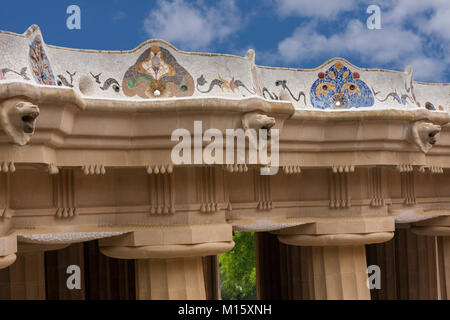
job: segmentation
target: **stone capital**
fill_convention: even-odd
[[[15,235],[10,235],[8,236],[0,237],[0,269],[3,269],[8,267],[15,262],[16,258],[17,246],[17,239]]]

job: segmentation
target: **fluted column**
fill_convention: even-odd
[[[82,270],[85,279],[85,283],[86,300],[135,300],[136,296],[135,283],[135,264],[133,260],[126,260],[112,259],[100,253],[97,240],[84,243],[84,269]]]
[[[202,257],[191,257],[189,258],[159,259],[144,259],[136,260],[135,264],[136,276],[136,298],[140,300],[202,300],[206,299],[205,284],[204,279]]]
[[[229,231],[228,241],[207,242],[194,244],[173,244],[151,245],[141,245],[150,240],[151,233],[140,233],[136,232],[119,237],[99,240],[100,252],[112,258],[123,259],[135,259],[136,298],[140,300],[173,300],[177,299],[190,300],[206,300],[206,292],[202,257],[223,253],[232,249],[234,245]],[[176,231],[168,229],[170,235],[176,235]],[[228,230],[231,231],[231,227],[227,226]]]
[[[370,291],[366,284],[367,276],[367,270],[365,250],[364,245],[359,246],[350,246],[310,247],[305,253],[304,258],[307,254],[311,262],[311,267],[309,270],[309,279],[308,283],[311,287],[310,293],[313,295],[309,298],[317,300],[356,299],[370,300]]]
[[[437,251],[438,255],[437,259],[438,263],[438,273],[439,281],[438,283],[439,287],[440,299],[449,300],[450,298],[450,236],[443,237],[437,237]]]
[[[206,300],[221,300],[220,278],[220,274],[218,256],[214,255],[212,256],[208,256],[202,258],[205,283],[206,293]]]
[[[0,299],[5,300],[46,300],[46,295],[45,260],[44,251],[58,250],[66,246],[65,245],[43,246],[24,244],[20,244],[18,249],[16,262],[5,269],[0,270]]]
[[[84,300],[86,297],[86,293],[84,267],[85,259],[83,247],[83,243],[75,243],[62,250],[46,252],[46,264],[47,294],[47,300]],[[67,268],[69,265],[75,265],[79,267],[81,271],[81,288],[70,290],[67,286],[67,277],[68,279]]]
[[[45,275],[44,256],[43,252],[30,252],[26,253],[18,253],[17,256],[16,262],[6,269],[0,270],[0,299],[5,300],[45,300],[46,296],[45,291]]]
[[[282,234],[278,235],[278,239],[283,243],[288,245],[301,246],[300,255],[300,259],[302,262],[302,290],[304,299],[329,300],[370,300],[370,291],[367,285],[367,266],[365,248],[365,244],[384,242],[392,238],[393,232],[377,232],[379,233],[355,234],[336,234],[316,235],[294,234]]]
[[[307,275],[303,268],[301,257],[301,251],[304,247],[286,245],[280,242],[275,234],[267,232],[255,232],[255,249],[257,298],[263,300],[296,300],[309,299],[310,295],[306,286],[303,285],[303,277]]]
[[[436,243],[437,253],[436,257],[437,273],[438,283],[437,281],[438,291],[438,299],[449,300],[450,298],[450,217],[445,216],[417,223],[411,230],[418,235],[432,236],[436,237]]]
[[[370,245],[366,247],[367,260],[369,265],[375,265],[379,266],[381,271],[380,288],[372,290],[372,299],[379,300],[410,299],[415,300],[419,299],[424,300],[437,299],[438,295],[436,247],[436,241],[435,237],[416,235],[407,227],[397,227],[394,238],[390,241],[385,243]]]

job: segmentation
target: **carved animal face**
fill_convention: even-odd
[[[433,145],[436,143],[439,133],[440,135],[441,128],[440,126],[432,124],[433,123],[424,123],[419,126],[419,134],[422,141],[431,145]]]
[[[242,119],[243,128],[246,130],[250,128],[258,131],[260,129],[265,129],[269,131],[275,124],[275,118],[267,116],[263,114],[257,113],[252,112],[252,113],[245,114]]]
[[[427,153],[437,141],[441,130],[441,126],[428,122],[422,121],[418,121],[412,125],[411,129],[412,139],[415,144],[420,148],[422,152]]]
[[[16,143],[20,145],[24,145],[29,141],[35,130],[36,120],[39,115],[39,108],[30,102],[19,99],[11,99],[3,102],[0,106],[0,121],[3,129],[12,139]]]
[[[261,125],[260,129],[264,129],[269,130],[275,125],[275,120],[273,117],[269,117],[265,115],[259,114],[258,114],[256,118],[256,122],[260,125]]]

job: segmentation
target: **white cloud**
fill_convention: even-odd
[[[282,16],[289,16],[312,17],[330,18],[338,16],[342,12],[352,10],[355,8],[355,2],[352,0],[276,0],[275,3],[278,14]]]
[[[445,4],[447,5],[436,9],[434,12],[432,17],[425,23],[424,27],[424,31],[431,35],[437,34],[446,40],[450,42],[450,1]]]
[[[222,41],[238,30],[241,24],[241,15],[236,5],[234,0],[223,0],[207,5],[202,1],[198,1],[194,4],[183,0],[163,0],[158,2],[158,7],[150,12],[144,23],[144,28],[149,37],[163,39],[190,50],[201,49],[205,49],[214,41]]]
[[[289,62],[308,60],[322,55],[326,56],[330,54],[341,55],[357,54],[361,60],[369,60],[380,63],[391,63],[395,62],[400,58],[407,56],[416,55],[418,50],[421,51],[421,39],[412,32],[398,29],[394,30],[386,30],[388,29],[374,31],[368,30],[365,24],[358,20],[351,20],[344,31],[340,33],[336,33],[329,36],[324,35],[317,31],[317,24],[313,23],[297,28],[292,35],[279,43],[278,50],[281,56]]]
[[[434,82],[443,81],[444,77],[443,71],[449,66],[444,61],[426,57],[422,56],[423,57],[419,57],[405,60],[406,64],[412,67],[414,71],[414,78],[420,81],[429,81]]]
[[[288,9],[291,14],[309,16],[308,20],[295,29],[290,36],[279,42],[276,54],[268,54],[262,55],[267,59],[273,59],[270,63],[288,62],[301,64],[319,57],[326,59],[333,56],[356,57],[361,61],[381,67],[387,66],[402,69],[407,65],[411,65],[415,71],[415,79],[437,81],[444,79],[444,75],[450,68],[450,58],[448,54],[450,47],[450,0],[390,0],[383,2],[381,16],[383,30],[367,30],[365,19],[369,16],[361,14],[361,21],[350,18],[344,14],[340,15],[339,23],[345,28],[324,32],[329,29],[323,25],[329,26],[324,18],[324,13],[317,11],[320,4],[324,6],[328,1],[316,1],[314,6],[308,0],[277,0],[278,10],[281,14]],[[345,1],[333,1],[332,9],[340,13],[349,10]],[[330,7],[326,7],[326,14],[332,15]]]

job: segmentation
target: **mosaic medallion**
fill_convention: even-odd
[[[191,96],[194,92],[194,82],[192,76],[178,63],[173,55],[166,49],[155,44],[144,52],[138,59],[135,64],[128,69],[124,76],[122,84],[123,91],[126,95],[131,97],[137,95],[142,98],[173,97],[180,97]]]
[[[374,97],[372,92],[365,82],[359,79],[360,77],[359,73],[353,72],[338,61],[325,72],[321,72],[318,74],[318,78],[311,87],[311,103],[315,108],[324,109],[342,109],[364,107],[369,107],[374,105]]]

